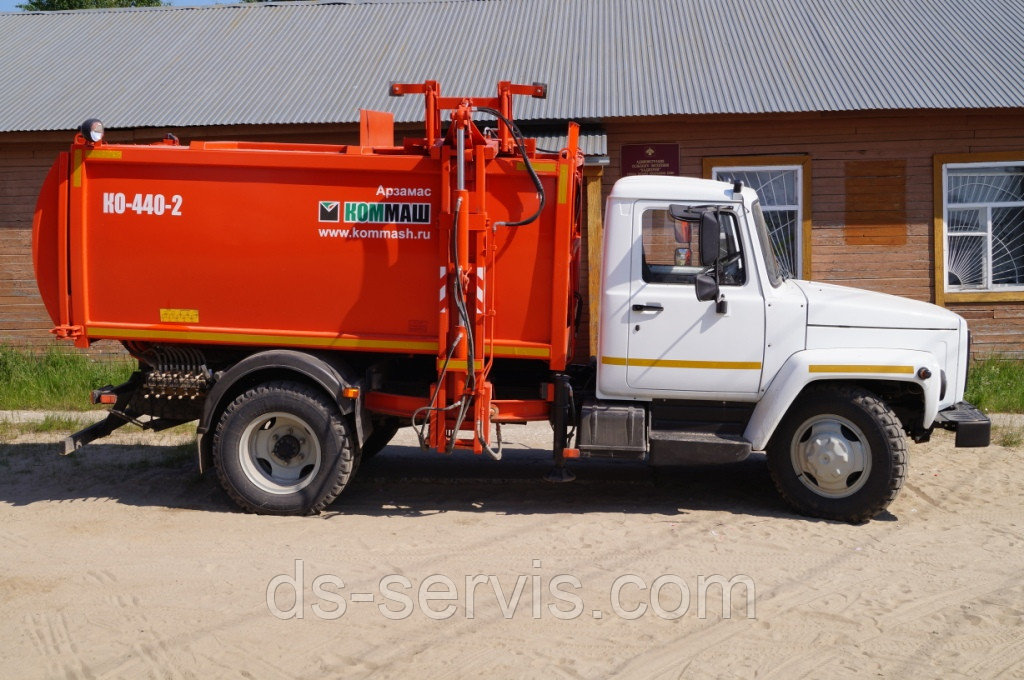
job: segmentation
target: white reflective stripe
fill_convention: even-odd
[[[477,312],[481,315],[485,314],[485,292],[484,288],[486,271],[485,267],[477,267],[477,299],[478,301]]]

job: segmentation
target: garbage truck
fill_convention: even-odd
[[[401,427],[413,428],[422,449],[445,455],[462,450],[501,459],[503,426],[546,420],[553,428],[551,481],[572,480],[568,459],[615,458],[662,466],[731,463],[764,451],[770,476],[782,497],[801,514],[858,523],[881,513],[896,497],[907,474],[907,440],[926,442],[935,427],[954,430],[957,447],[987,446],[990,420],[964,399],[971,342],[964,318],[934,305],[861,290],[792,279],[779,267],[757,192],[741,184],[680,177],[634,176],[616,181],[605,207],[600,278],[597,356],[574,356],[583,303],[580,290],[582,166],[578,125],[568,124],[565,148],[550,152],[522,134],[512,114],[516,96],[546,97],[546,85],[499,82],[496,97],[442,96],[438,82],[389,85],[391,96],[422,95],[425,111],[424,134],[396,141],[392,115],[363,110],[358,146],[199,140],[183,146],[172,134],[155,144],[108,144],[101,121],[88,119],[45,178],[33,220],[35,279],[57,335],[84,349],[101,340],[119,341],[139,365],[125,384],[96,388],[90,398],[111,408],[106,418],[66,439],[69,453],[129,422],[154,430],[196,421],[199,471],[213,469],[227,494],[246,512],[309,515],[323,510],[350,484],[362,460],[382,450]]]

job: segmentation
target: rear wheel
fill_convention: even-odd
[[[342,492],[354,472],[355,456],[350,427],[335,405],[319,392],[303,384],[278,380],[255,387],[238,396],[227,408],[218,422],[213,443],[215,467],[221,484],[230,497],[246,511],[263,514],[307,514],[321,511]]]
[[[898,494],[906,475],[907,461],[906,443],[899,420],[883,401],[867,390],[851,386],[820,386],[808,388],[783,420],[768,446],[768,466],[776,486],[783,498],[801,513],[817,517],[852,522],[863,522],[885,510]]]

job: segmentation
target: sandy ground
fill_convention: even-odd
[[[69,458],[58,457],[59,434],[22,435],[0,444],[0,678],[380,677],[385,678],[533,677],[538,678],[1024,678],[1024,484],[1020,449],[954,450],[948,433],[911,448],[911,473],[901,495],[885,515],[861,527],[808,519],[790,513],[771,488],[763,458],[715,468],[654,470],[635,464],[578,463],[576,483],[558,486],[543,482],[549,429],[507,427],[504,462],[418,453],[405,435],[361,469],[359,478],[323,516],[304,518],[256,517],[236,511],[211,476],[197,477],[187,435],[121,434]],[[724,603],[716,577],[731,584],[731,604]]]

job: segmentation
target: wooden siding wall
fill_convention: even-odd
[[[60,135],[38,134],[24,137],[24,143],[3,139],[0,143],[0,343],[17,345],[47,343],[52,325],[38,294],[33,273],[31,253],[31,233],[33,210],[40,187],[61,146],[57,138],[70,139],[68,134]]]
[[[676,142],[680,148],[680,174],[700,177],[704,157],[733,157],[754,156],[809,155],[812,174],[812,205],[811,273],[807,278],[894,294],[934,302],[933,241],[933,158],[934,154],[1018,151],[1024,156],[1024,114],[1019,110],[969,113],[961,111],[934,111],[667,118],[636,120],[606,120],[610,161],[603,177],[605,196],[621,174],[620,151],[622,144]],[[967,319],[974,334],[974,349],[977,354],[997,353],[1024,357],[1024,303],[976,303],[947,305]]]

